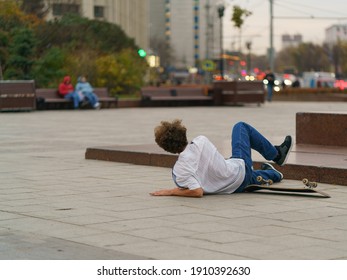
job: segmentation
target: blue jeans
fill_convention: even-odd
[[[87,100],[91,105],[94,109],[95,107],[98,102],[98,97],[92,92],[83,92],[83,94]]]
[[[71,92],[64,96],[64,99],[71,100],[73,101],[74,108],[77,109],[79,106],[79,101],[80,103],[79,97],[77,93],[78,92],[73,91],[75,92]]]
[[[281,179],[280,175],[274,170],[253,170],[253,164],[251,156],[251,149],[253,149],[260,153],[266,160],[271,160],[275,159],[278,153],[276,148],[262,135],[254,128],[248,124],[243,122],[239,122],[233,127],[232,136],[232,158],[239,158],[244,160],[245,164],[245,172],[246,172],[244,180],[240,187],[235,192],[243,192],[244,188],[248,185],[253,184],[257,184],[256,176],[261,176],[265,179],[270,179],[274,182],[279,182]]]
[[[269,84],[267,86],[267,101],[272,101],[273,90],[274,86]]]

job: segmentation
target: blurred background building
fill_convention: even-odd
[[[219,29],[217,9],[218,1],[206,0],[194,0],[190,1],[184,0],[150,0],[149,28],[150,44],[151,51],[160,56],[163,65],[170,65],[176,68],[185,68],[196,67],[202,59],[213,59],[219,57],[219,38],[220,34]]]
[[[333,45],[339,42],[340,41],[347,41],[347,24],[337,24],[329,27],[325,30],[325,42],[330,45]]]
[[[300,34],[291,35],[287,34],[283,34],[285,35],[282,35],[282,48],[292,47],[296,47],[302,43],[303,42],[302,35]]]

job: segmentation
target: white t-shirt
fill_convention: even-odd
[[[226,159],[218,152],[216,147],[204,136],[198,136],[189,144],[187,146],[184,151],[180,153],[178,159],[173,168],[173,178],[178,187],[193,189],[202,188],[205,194],[232,194],[242,183],[245,176],[245,164],[243,159]]]

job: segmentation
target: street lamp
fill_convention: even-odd
[[[247,41],[246,43],[246,47],[248,51],[247,62],[247,72],[249,76],[251,73],[251,49],[252,43],[251,41]]]
[[[269,64],[271,71],[274,71],[274,47],[273,36],[274,38],[273,31],[273,0],[269,0],[270,4],[270,40],[269,57]]]
[[[218,6],[218,14],[220,21],[220,70],[221,80],[224,80],[224,61],[223,57],[224,53],[223,50],[223,20],[224,12],[225,8],[223,4],[222,4]]]

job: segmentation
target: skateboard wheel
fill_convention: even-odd
[[[269,179],[268,182],[269,185],[272,185],[273,184],[273,180]]]
[[[311,183],[313,188],[316,188],[318,186],[317,182],[313,182]]]
[[[257,176],[256,180],[259,182],[262,182],[263,180],[262,176]]]
[[[307,182],[309,182],[307,178],[304,178],[302,181],[304,185],[305,183],[305,185],[309,183]]]

